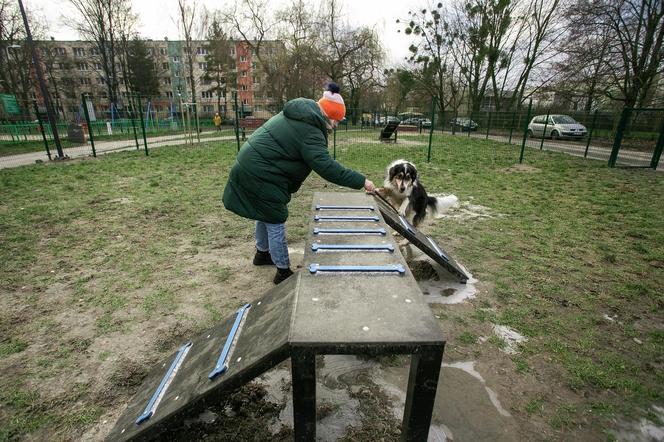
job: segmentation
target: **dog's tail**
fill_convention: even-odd
[[[445,212],[453,208],[458,207],[458,199],[455,195],[451,194],[452,195],[438,196],[428,196],[427,201],[427,205],[433,214],[435,218],[441,218]]]

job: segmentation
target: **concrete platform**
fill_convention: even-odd
[[[356,193],[315,193],[312,205],[310,225],[304,259],[304,269],[271,290],[249,307],[226,319],[209,331],[196,337],[154,368],[108,436],[108,440],[137,440],[154,439],[170,428],[180,426],[185,418],[200,412],[208,405],[218,403],[226,394],[290,357],[292,367],[295,440],[314,441],[316,430],[316,356],[326,354],[356,354],[369,355],[412,354],[402,433],[404,441],[426,441],[433,408],[445,341],[441,330],[392,237],[372,197]],[[210,378],[222,353],[226,355],[227,370]],[[371,271],[348,270],[348,266],[368,266]],[[382,267],[404,269],[400,271],[381,271]],[[352,229],[352,233],[339,233],[339,229]],[[321,217],[338,216],[333,220]],[[348,217],[362,217],[358,221]],[[339,267],[342,271],[329,271]]]

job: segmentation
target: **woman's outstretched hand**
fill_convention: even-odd
[[[373,182],[367,179],[365,179],[364,189],[365,189],[367,193],[373,193],[375,190],[375,186]]]

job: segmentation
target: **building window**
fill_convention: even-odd
[[[208,113],[212,113],[214,111],[214,107],[211,105],[207,105],[203,106],[203,112]]]
[[[166,53],[167,53],[165,48],[160,48],[159,52],[160,52],[161,55],[166,55]]]
[[[242,104],[244,105],[248,105],[249,104],[248,102],[248,98],[247,100],[246,98],[242,100]]]
[[[241,74],[242,77],[247,77],[247,71],[242,71]]]
[[[104,84],[104,79],[101,77],[97,77],[97,84]]]
[[[211,91],[204,91],[201,93],[201,97],[204,98],[213,98],[213,92]]]
[[[61,47],[57,47],[59,48],[55,48],[56,53],[60,55],[66,55],[66,49]]]
[[[240,55],[240,62],[246,62],[246,56],[242,55],[241,57]]]
[[[69,64],[67,63],[58,63],[58,68],[62,70],[65,70],[70,68]]]
[[[99,55],[99,51],[98,49],[93,47],[94,48],[90,48],[90,54],[93,55]]]
[[[172,98],[173,96],[173,92],[167,91],[166,93],[166,97],[168,98]]]
[[[172,85],[171,78],[166,77],[168,78],[164,78],[164,84],[168,85]]]
[[[163,64],[162,62],[162,68],[163,70],[167,70],[169,69],[169,65],[168,62],[164,62]]]
[[[100,63],[95,63],[94,66],[96,70],[102,70],[102,64]]]
[[[147,48],[147,54],[151,56],[154,54],[153,51],[153,49],[151,48]]]
[[[179,62],[180,60],[179,56],[175,55],[172,57],[172,61],[175,62]]]
[[[178,70],[176,70],[174,74],[175,77],[179,78],[181,76],[181,72]]]
[[[257,67],[257,63],[256,62],[252,62],[251,66],[253,70],[254,68],[254,71]]]
[[[77,63],[78,70],[83,71],[84,71],[88,70],[88,66],[87,63],[81,62],[79,63]]]
[[[202,47],[198,47],[196,52],[198,56],[199,55],[207,55],[208,53],[208,52],[207,48]]]
[[[247,85],[243,85],[245,84],[241,85],[240,86],[240,90],[245,91],[249,90],[248,89]]]
[[[90,85],[91,83],[91,82],[90,78],[82,77],[84,78],[80,78],[80,84],[83,85]]]
[[[258,79],[256,75],[253,75],[252,78],[252,83],[257,84],[258,84]]]
[[[202,70],[207,70],[208,64],[206,63],[198,63],[199,69]]]
[[[231,48],[230,53],[231,56],[235,56],[236,52],[234,48]]]
[[[73,48],[74,55],[77,56],[84,56],[85,54],[85,52],[83,48]]]

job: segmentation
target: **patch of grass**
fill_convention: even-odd
[[[0,358],[16,353],[20,353],[27,348],[29,344],[22,340],[12,338],[8,342],[4,342],[0,343]]]
[[[544,401],[540,398],[534,398],[529,401],[524,407],[525,411],[529,414],[538,413],[536,414],[542,415],[544,410]]]
[[[558,407],[550,421],[550,425],[554,428],[560,430],[565,430],[571,428],[575,422],[574,418],[577,412],[576,407],[570,404],[565,404]]]
[[[210,303],[206,303],[204,306],[205,310],[209,313],[211,317],[211,321],[214,323],[219,321],[224,318],[223,317],[221,313],[216,307],[214,304]]]
[[[170,312],[174,310],[176,306],[176,296],[170,289],[160,288],[147,294],[143,301],[143,307],[146,314],[149,317],[156,312]]]
[[[517,372],[522,374],[526,373],[531,370],[527,362],[524,358],[520,357],[513,357],[512,360],[514,362],[515,366]]]
[[[457,338],[457,342],[463,345],[469,345],[476,344],[477,342],[477,336],[470,332],[466,331],[465,331]]]
[[[222,283],[227,281],[231,275],[230,269],[226,267],[217,264],[213,264],[210,268],[210,273],[214,280],[218,283]]]
[[[502,338],[494,334],[493,334],[488,338],[487,342],[493,345],[494,345],[500,349],[505,349],[507,346],[507,342]]]
[[[568,408],[557,409],[551,425],[565,429],[573,439],[576,426],[589,426],[598,433],[611,425],[603,418],[611,414],[641,418],[652,403],[664,400],[664,376],[659,369],[664,348],[664,333],[658,328],[664,303],[664,230],[661,215],[664,204],[664,175],[645,170],[609,169],[604,163],[528,148],[524,162],[531,170],[516,167],[518,147],[472,138],[434,133],[430,164],[426,162],[428,135],[402,136],[395,147],[376,144],[376,131],[337,132],[337,160],[362,172],[375,182],[381,182],[386,164],[400,156],[416,163],[429,193],[454,193],[462,201],[491,208],[492,217],[472,219],[444,218],[423,225],[423,230],[441,243],[485,285],[476,302],[482,309],[441,309],[436,313],[466,331],[459,336],[460,346],[478,342],[471,330],[480,323],[499,323],[516,329],[530,339],[512,359],[517,373],[547,373],[533,382],[570,386],[578,395],[577,410],[592,409],[593,398],[608,391],[601,408],[575,422]],[[125,152],[61,163],[0,170],[0,261],[0,278],[7,293],[0,300],[2,311],[20,320],[0,324],[4,336],[30,336],[30,342],[48,341],[61,350],[62,366],[49,347],[25,360],[26,372],[0,370],[1,385],[29,385],[39,381],[34,368],[44,366],[44,376],[62,375],[79,361],[85,366],[86,341],[70,342],[66,332],[80,324],[65,321],[73,308],[80,317],[94,318],[95,335],[120,331],[133,338],[133,325],[143,321],[154,331],[165,321],[181,320],[188,330],[200,328],[200,311],[207,311],[213,319],[224,315],[203,298],[183,315],[179,300],[190,299],[191,285],[232,281],[232,275],[221,265],[190,266],[201,256],[214,256],[221,249],[252,241],[252,224],[224,210],[219,198],[236,153],[234,142],[210,142],[198,148],[179,146],[151,150],[149,158],[138,152]],[[288,236],[292,245],[302,241],[307,233],[313,191],[337,191],[313,174],[289,204]],[[0,416],[1,431],[11,427],[11,438],[31,438],[30,433],[42,425],[54,435],[59,425],[41,413],[11,411],[20,425]],[[71,418],[85,428],[95,404],[82,397],[80,418]],[[23,346],[5,342],[7,355]],[[146,358],[159,358],[159,348],[146,352]],[[204,277],[191,282],[195,271],[202,271]],[[35,315],[21,318],[27,305]],[[603,319],[604,313],[618,318],[613,323]]]

